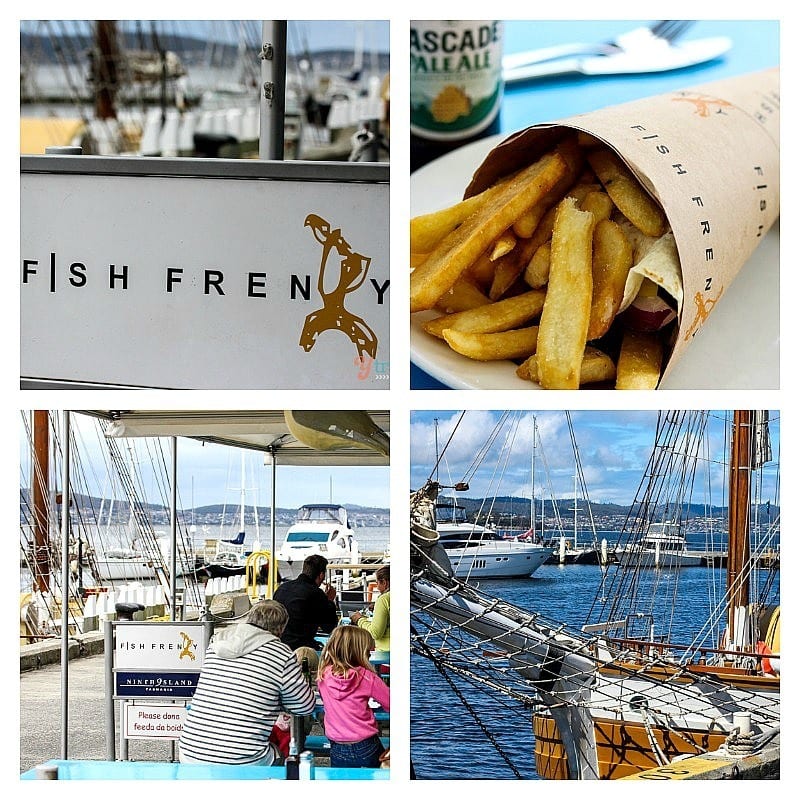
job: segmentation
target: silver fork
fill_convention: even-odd
[[[607,42],[581,43],[569,43],[508,55],[503,58],[503,70],[510,70],[531,64],[536,64],[561,58],[584,56],[594,56],[609,55],[627,49],[633,42],[635,46],[644,41],[659,39],[673,41],[683,34],[693,21],[671,20],[656,21],[650,26],[633,29]]]
[[[504,80],[509,83],[541,77],[573,73],[593,75],[629,74],[666,71],[702,63],[718,57],[731,47],[731,41],[723,36],[675,44],[675,40],[691,25],[691,21],[659,21],[651,27],[641,27],[624,33],[611,42],[557,46],[509,56],[504,59]]]

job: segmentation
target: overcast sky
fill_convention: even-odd
[[[188,438],[178,438],[178,507],[188,508],[220,503],[238,508],[242,495],[242,453],[245,457],[244,497],[247,507],[271,505],[272,466],[265,465],[263,454],[216,444],[205,444]],[[329,502],[389,508],[389,467],[303,467],[279,466],[277,470],[276,506],[286,508],[295,508],[307,503]],[[82,485],[76,491],[86,491],[96,497],[110,497],[108,455],[96,420],[80,413],[73,413],[72,424],[78,446],[73,468]],[[147,502],[168,504],[169,492],[164,476],[170,467],[170,439],[120,439],[121,449],[138,464],[144,496]],[[28,486],[30,482],[30,462],[25,425],[21,424],[21,449],[20,486]],[[152,463],[162,464],[160,469],[153,470]],[[126,443],[134,450],[126,450]]]
[[[552,486],[552,495],[558,498],[572,497],[574,492],[575,460],[565,412],[561,411],[512,412],[499,437],[469,481],[470,489],[465,496],[483,497],[490,487],[490,494],[530,497],[533,418],[539,434],[533,462],[537,473],[535,494],[539,498],[546,484]],[[653,447],[657,411],[572,411],[571,417],[581,464],[590,499],[595,502],[608,502],[631,505]],[[453,433],[439,468],[439,482],[451,485],[465,476],[501,417],[500,411],[437,411],[411,413],[411,487],[418,488],[428,479],[435,463],[437,428],[440,453]],[[710,415],[708,452],[713,463],[706,477],[697,482],[695,501],[707,501],[705,485],[711,486],[711,504],[723,504],[722,487],[726,485],[727,473],[722,465],[728,461],[724,433],[726,412],[718,411]],[[774,503],[777,466],[766,468],[762,498]],[[774,459],[779,457],[778,439],[780,426],[777,412],[772,412],[770,428]],[[547,488],[545,498],[551,497]]]

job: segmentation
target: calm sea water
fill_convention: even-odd
[[[524,779],[537,779],[533,754],[534,743],[530,712],[519,703],[498,692],[476,687],[455,675],[455,685],[475,714],[471,715],[462,701],[427,658],[411,655],[411,746],[414,768],[418,779],[514,779],[518,777],[497,749],[502,751]],[[485,580],[479,584],[483,592],[506,600],[525,610],[540,612],[550,620],[560,620],[575,627],[582,625],[597,593],[601,572],[597,566],[579,565],[564,566],[544,565],[531,578],[511,580]],[[695,629],[706,617],[709,577],[722,578],[719,570],[697,567],[682,570],[675,622],[678,631],[687,631],[682,641],[688,641],[688,632]],[[497,742],[497,748],[483,731],[481,724]]]
[[[390,551],[390,527],[385,527],[360,527],[354,529],[354,535],[359,545],[360,553]],[[235,526],[210,527],[197,526],[191,537],[195,552],[201,552],[207,539],[234,539],[239,529]],[[130,538],[125,530],[121,527],[116,531],[104,531],[102,536],[95,539],[90,531],[90,537],[94,540],[96,549],[101,552],[103,548],[130,547]],[[270,526],[262,524],[257,532],[262,549],[269,549],[271,536]],[[30,572],[24,565],[20,567],[20,591],[29,591],[32,583]],[[245,550],[252,550],[256,539],[256,531],[253,525],[248,525],[245,540]],[[284,541],[288,527],[279,525],[276,528],[276,543],[279,548]],[[168,529],[157,525],[158,531],[168,535]],[[92,585],[85,570],[85,585]]]

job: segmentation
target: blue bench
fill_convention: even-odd
[[[328,756],[330,751],[330,742],[327,737],[320,735],[310,735],[305,737],[305,748],[311,751],[316,755]],[[381,737],[381,742],[385,749],[390,747],[390,737]]]
[[[285,780],[285,767],[279,767],[190,764],[156,762],[51,760],[46,764],[58,766],[58,780],[265,780],[270,779]],[[390,770],[384,769],[315,767],[315,780],[388,780]],[[36,769],[31,769],[20,776],[20,780],[36,780]]]

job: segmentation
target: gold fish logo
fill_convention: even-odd
[[[734,107],[731,103],[721,99],[699,94],[688,92],[682,92],[672,99],[676,102],[687,102],[693,105],[695,114],[702,117],[709,117],[714,113],[719,113],[724,114],[723,109]]]
[[[321,334],[330,330],[338,330],[347,335],[356,347],[357,358],[375,360],[377,353],[378,340],[374,332],[364,320],[348,311],[344,306],[346,296],[360,288],[366,279],[371,258],[354,252],[342,235],[341,229],[331,229],[330,223],[315,214],[308,214],[304,225],[310,228],[315,238],[323,246],[317,286],[323,304],[322,308],[310,314],[306,317],[299,344],[307,353],[311,350]],[[339,273],[335,288],[326,292],[325,275],[329,257],[334,249],[339,257]]]
[[[691,325],[684,336],[684,341],[687,341],[694,336],[710,315],[711,311],[716,303],[722,295],[723,290],[721,287],[716,297],[709,298],[705,299],[700,291],[696,292],[694,298],[696,313]]]
[[[184,632],[179,632],[182,639],[182,649],[179,655],[179,660],[187,657],[192,661],[196,660],[195,654],[191,651],[195,644],[194,640],[189,635]]]

